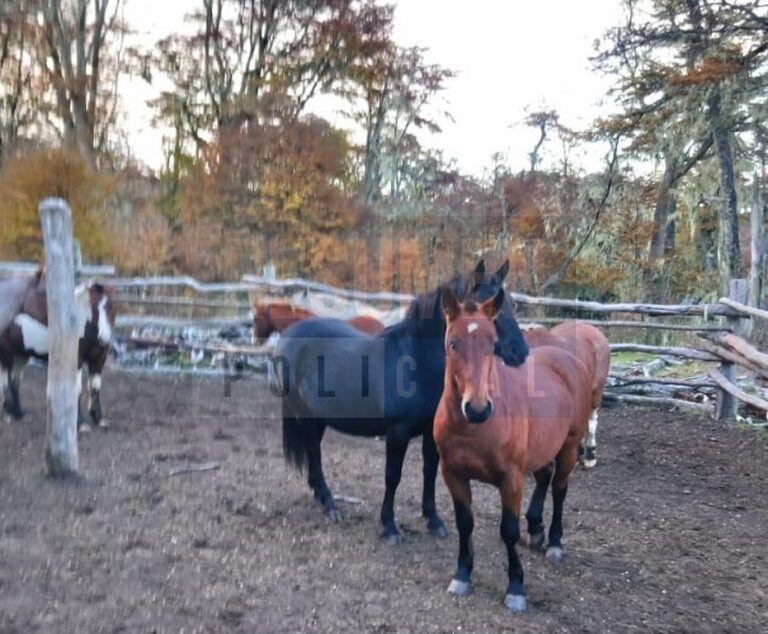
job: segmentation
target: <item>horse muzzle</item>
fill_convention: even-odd
[[[487,421],[490,417],[493,410],[493,403],[489,398],[482,409],[477,409],[468,401],[464,401],[462,404],[462,412],[469,423],[474,424],[481,424]]]

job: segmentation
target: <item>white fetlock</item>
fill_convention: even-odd
[[[90,424],[88,423],[83,423],[78,429],[79,434],[80,433],[90,433],[92,432],[92,428]]]
[[[564,556],[564,552],[563,547],[551,546],[547,548],[546,555],[547,560],[553,563],[558,564],[562,562]]]
[[[585,458],[582,463],[584,468],[586,469],[590,469],[595,467],[596,465],[596,458],[593,458],[589,459]]]
[[[456,596],[463,597],[468,596],[471,592],[471,585],[469,582],[461,581],[453,578],[447,590],[447,592]]]
[[[505,600],[505,605],[507,609],[514,613],[519,613],[523,612],[526,608],[526,600],[524,595],[519,595],[507,594]]]
[[[98,427],[105,429],[109,428],[110,426],[109,422],[105,419],[103,419],[98,423]]]

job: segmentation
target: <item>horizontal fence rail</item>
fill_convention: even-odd
[[[713,412],[712,402],[693,402],[675,396],[686,389],[696,393],[681,396],[703,398],[719,394],[715,410],[719,418],[732,417],[734,399],[763,412],[768,412],[768,400],[739,388],[735,381],[734,367],[740,367],[768,380],[768,354],[761,352],[741,337],[749,320],[768,320],[768,311],[746,305],[737,292],[739,280],[731,285],[731,296],[707,304],[681,304],[611,303],[533,296],[521,293],[509,293],[510,298],[520,305],[603,315],[608,319],[587,318],[583,321],[605,329],[630,329],[699,335],[700,345],[650,345],[639,343],[613,342],[611,353],[634,352],[655,356],[654,360],[641,366],[644,376],[611,372],[605,400],[672,406],[699,412]],[[114,277],[114,266],[82,265],[82,275],[109,278],[102,280],[117,289],[120,308],[116,325],[123,333],[122,345],[181,351],[205,352],[226,357],[237,355],[263,359],[271,354],[271,347],[242,344],[244,334],[252,324],[251,301],[287,301],[309,309],[319,315],[346,318],[359,314],[374,314],[389,321],[401,318],[403,306],[415,298],[411,294],[344,289],[302,278],[277,279],[246,274],[237,282],[202,282],[190,276]],[[666,365],[677,363],[675,359],[720,365],[696,377],[650,376]],[[39,265],[29,262],[0,262],[0,275],[32,273]],[[572,321],[562,317],[520,317],[522,324],[552,325]],[[221,343],[222,332],[235,328],[240,343]],[[638,315],[638,319],[609,319],[612,314]],[[139,312],[156,310],[159,314],[132,314],[125,309],[132,307]],[[676,318],[696,318],[688,323],[665,320]],[[642,394],[623,393],[632,386]]]

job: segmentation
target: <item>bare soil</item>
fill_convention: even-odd
[[[334,493],[360,499],[360,503],[344,503],[345,521],[337,526],[326,522],[302,478],[287,470],[282,457],[278,403],[258,380],[236,383],[227,399],[221,382],[212,379],[154,377],[115,371],[105,376],[103,406],[112,428],[82,437],[79,447],[83,478],[72,484],[44,478],[45,379],[42,370],[29,369],[21,392],[29,414],[23,423],[0,426],[0,632],[590,632],[763,632],[768,622],[768,468],[766,435],[678,413],[618,407],[601,413],[598,468],[574,473],[566,503],[566,564],[556,568],[523,547],[529,610],[515,617],[503,608],[506,557],[498,532],[498,495],[491,487],[475,485],[475,593],[463,601],[445,593],[454,568],[457,545],[455,530],[442,542],[428,536],[420,516],[421,467],[418,446],[410,448],[396,510],[407,540],[396,550],[379,542],[377,515],[383,488],[383,443],[328,433],[324,444],[326,472]],[[218,470],[169,476],[174,466],[219,461]],[[441,482],[437,501],[448,526],[453,527],[451,504]]]

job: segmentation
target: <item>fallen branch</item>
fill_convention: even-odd
[[[694,378],[682,379],[675,378],[631,377],[624,375],[610,373],[608,376],[618,382],[611,387],[620,387],[633,384],[654,384],[684,387],[703,388],[713,388],[718,387],[716,383],[703,377],[699,379]]]
[[[204,351],[216,353],[235,354],[258,356],[272,355],[272,348],[265,346],[238,346],[223,344],[212,344],[185,342],[177,340],[148,337],[143,337],[131,336],[124,339],[127,342],[147,347],[160,347],[172,350],[189,350]]]
[[[650,353],[651,354],[664,354],[703,361],[718,362],[722,359],[714,354],[698,349],[686,347],[679,347],[657,346],[641,344],[627,343],[617,343],[610,346],[612,352],[620,352],[624,351]]]
[[[216,470],[220,467],[220,463],[216,462],[207,462],[205,463],[191,464],[174,467],[169,470],[169,476],[174,476],[182,474],[203,472],[207,471]]]
[[[617,395],[606,392],[603,396],[603,400],[623,402],[633,404],[667,407],[672,407],[694,411],[698,413],[704,413],[713,414],[713,407],[709,404],[702,404],[673,398],[641,396],[637,395]]]

